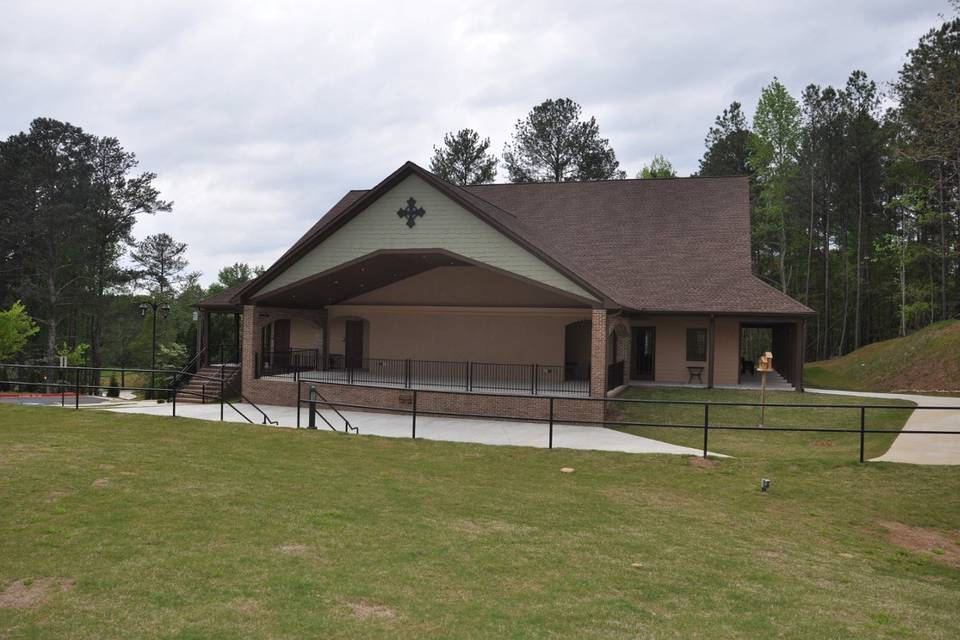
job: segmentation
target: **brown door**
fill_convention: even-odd
[[[290,362],[290,319],[278,319],[273,324],[273,346],[274,356],[273,363],[275,367],[285,368],[289,366]]]
[[[363,345],[363,321],[355,320],[347,320],[345,328],[345,367],[354,369],[362,367]]]
[[[632,327],[632,357],[631,378],[645,380],[653,380],[655,369],[655,327]]]

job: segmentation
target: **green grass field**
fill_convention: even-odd
[[[166,418],[0,405],[0,637],[5,638],[261,638],[567,638],[954,638],[960,619],[959,473],[955,469],[858,463],[845,440],[832,446],[774,433],[737,434],[715,448],[737,456],[703,467],[690,458],[487,446],[377,438]],[[773,479],[772,492],[761,495],[757,487],[761,477]]]
[[[960,320],[947,320],[932,324],[909,335],[868,345],[841,357],[825,361],[808,363],[804,369],[805,385],[812,388],[827,388],[866,391],[925,391],[960,392]]]
[[[859,434],[814,432],[805,433],[740,431],[715,429],[708,434],[709,450],[719,453],[770,460],[779,459],[794,461],[802,459],[832,464],[859,460]],[[847,409],[809,407],[769,407],[765,408],[764,425],[775,428],[859,429],[860,419],[859,407]],[[615,420],[619,422],[633,422],[663,425],[703,425],[704,409],[701,405],[617,403]],[[760,391],[715,389],[705,390],[674,388],[630,388],[621,398],[628,399],[664,401],[692,401],[708,399],[717,403],[760,403]],[[789,392],[767,392],[766,401],[773,404],[838,405],[879,405],[914,407],[913,402]],[[690,447],[702,448],[703,428],[630,427],[624,426],[619,430]],[[758,407],[713,405],[710,409],[709,419],[711,426],[759,426],[760,412]],[[866,429],[899,430],[912,411],[901,409],[871,409],[866,410],[865,423]],[[885,453],[896,434],[868,434],[865,438],[865,457],[869,459]]]

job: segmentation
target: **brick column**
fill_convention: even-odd
[[[259,334],[258,328],[257,307],[253,305],[244,305],[242,315],[242,367],[241,376],[242,392],[247,394],[255,378],[255,361],[259,348],[257,338]]]
[[[593,309],[592,314],[591,353],[591,386],[590,395],[594,397],[605,397],[606,393],[607,373],[606,365],[607,337],[607,311],[603,309]]]

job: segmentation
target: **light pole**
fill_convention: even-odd
[[[168,317],[170,312],[170,306],[166,303],[159,303],[155,301],[141,302],[139,308],[141,318],[145,317],[148,309],[152,309],[152,345],[151,368],[151,378],[150,393],[152,398],[154,393],[155,383],[156,356],[157,338],[157,314],[158,308],[164,320]]]

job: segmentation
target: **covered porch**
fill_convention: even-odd
[[[245,384],[298,382],[509,395],[603,396],[606,392],[605,311],[590,301],[552,287],[445,251],[381,251],[323,273],[254,297],[243,309],[243,351]]]
[[[638,386],[666,386],[699,388],[755,389],[761,386],[762,378],[754,369],[760,354],[773,352],[775,372],[768,374],[768,388],[783,390],[803,390],[804,318],[792,316],[760,316],[725,314],[631,314],[622,321],[621,339],[629,339],[627,384]]]

